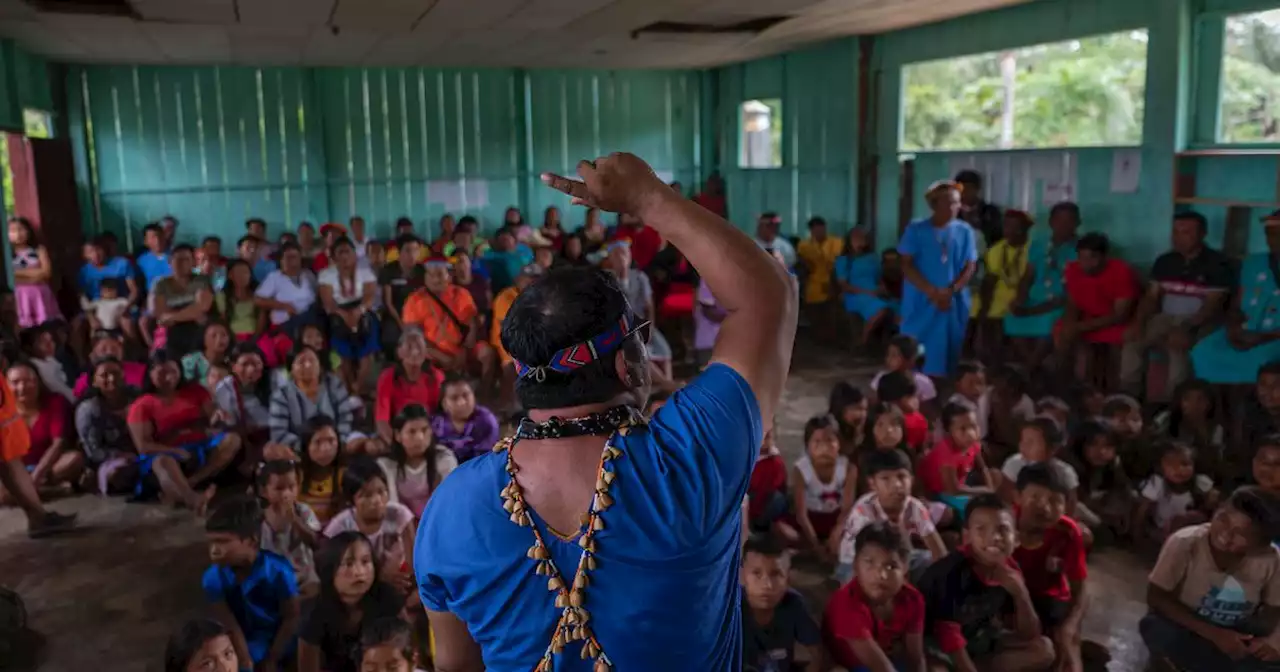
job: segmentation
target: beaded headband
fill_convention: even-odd
[[[531,366],[518,360],[513,361],[518,378],[530,377],[539,382],[544,381],[548,371],[566,374],[603,358],[615,352],[628,337],[649,327],[651,323],[647,320],[633,325],[634,317],[624,314],[618,321],[599,334],[586,341],[560,350],[553,354],[546,365]]]

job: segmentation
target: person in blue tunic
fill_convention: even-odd
[[[1077,260],[1076,241],[1080,218],[1079,206],[1072,202],[1060,202],[1051,209],[1049,219],[1050,237],[1033,239],[1029,255],[1030,271],[1023,276],[1018,294],[1003,322],[1004,334],[1010,338],[1019,357],[1031,372],[1037,370],[1053,352],[1052,334],[1054,325],[1063,314],[1066,304],[1066,295],[1063,280],[1063,271],[1068,263]]]
[[[897,310],[896,302],[890,302],[884,285],[880,257],[871,246],[869,233],[864,227],[856,227],[849,232],[844,253],[834,261],[834,274],[845,311],[852,315],[858,315],[863,321],[861,342],[865,345],[873,334]]]
[[[777,409],[794,341],[798,302],[793,278],[751,239],[718,216],[671,190],[642,159],[624,153],[578,165],[581,182],[547,174],[542,179],[580,204],[639,217],[686,256],[726,312],[707,368],[646,421],[640,411],[650,388],[645,342],[652,325],[640,320],[613,276],[602,269],[571,267],[552,271],[520,293],[503,322],[501,340],[517,371],[516,392],[529,417],[491,452],[468,461],[440,482],[422,515],[413,557],[420,595],[435,639],[435,670],[598,672],[612,670],[743,670],[743,631],[739,572],[742,540],[741,509],[766,425]]]
[[[924,374],[936,377],[948,376],[960,358],[971,307],[968,284],[976,268],[977,257],[976,234],[971,225],[957,218],[961,205],[959,186],[955,182],[941,181],[930,186],[925,195],[931,211],[930,217],[911,222],[904,231],[898,246],[906,282],[903,293],[901,332],[916,338],[925,350]]]
[[[1267,252],[1252,254],[1245,259],[1240,271],[1238,285],[1226,328],[1217,329],[1194,346],[1190,353],[1195,376],[1216,384],[1254,384],[1260,368],[1264,365],[1280,359],[1280,210],[1276,210],[1262,220],[1268,248]]]

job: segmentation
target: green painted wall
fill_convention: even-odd
[[[423,233],[434,232],[434,221],[445,212],[476,215],[490,231],[510,204],[523,208],[527,219],[539,220],[546,205],[567,206],[567,199],[541,188],[537,175],[544,170],[573,170],[574,161],[612,151],[634,151],[646,157],[662,175],[691,184],[700,173],[705,97],[701,72],[658,72],[395,69],[286,69],[89,66],[70,68],[67,84],[82,201],[88,229],[135,233],[145,224],[171,212],[182,220],[181,238],[193,241],[205,235],[222,235],[225,246],[242,234],[246,217],[264,216],[275,232],[304,220],[320,223],[360,214],[368,220],[375,235],[388,235],[397,216],[412,216]],[[574,212],[567,219],[573,225],[582,215]]]
[[[769,209],[782,215],[784,233],[801,234],[809,217],[819,215],[827,219],[833,232],[845,232],[857,218],[857,151],[858,48],[856,39],[845,39],[774,57],[718,69],[714,74],[718,96],[715,118],[718,135],[718,167],[727,182],[729,219],[740,228],[754,232],[756,215]],[[738,169],[739,106],[745,100],[777,97],[783,100],[783,167],[776,169]]]

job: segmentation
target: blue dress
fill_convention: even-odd
[[[863,290],[874,291],[878,290],[882,275],[879,255],[870,252],[855,256],[841,256],[836,259],[834,271],[836,279]],[[843,306],[848,313],[860,315],[864,320],[871,318],[886,308],[897,310],[895,303],[875,295],[842,293]]]
[[[1258,370],[1266,364],[1280,359],[1280,340],[1268,342],[1244,351],[1235,349],[1228,340],[1225,328],[1219,328],[1197,343],[1190,352],[1195,375],[1215,384],[1251,384],[1255,382]],[[1251,333],[1270,333],[1280,330],[1280,286],[1270,268],[1268,252],[1251,255],[1244,260],[1240,273],[1238,291],[1240,298],[1240,309],[1245,317],[1244,330]]]
[[[914,337],[925,347],[923,373],[937,377],[949,375],[960,358],[971,307],[971,295],[967,286],[953,296],[948,311],[939,311],[921,290],[908,281],[903,288],[901,332]],[[929,218],[909,223],[897,247],[900,254],[910,257],[915,268],[931,286],[943,287],[954,284],[968,264],[977,262],[976,236],[971,226],[962,220],[954,220],[940,228],[935,227]]]
[[[1031,265],[1032,283],[1028,290],[1026,306],[1032,306],[1063,298],[1065,294],[1063,273],[1067,263],[1077,260],[1076,240],[1072,239],[1056,246],[1049,240],[1032,240],[1028,260]],[[1020,316],[1007,315],[1003,322],[1006,335],[1019,338],[1049,338],[1054,326],[1065,311],[1061,308],[1046,313],[1030,316]]]

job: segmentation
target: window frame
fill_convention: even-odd
[[[785,100],[783,96],[775,96],[744,98],[735,106],[735,121],[737,153],[735,165],[738,170],[751,171],[784,169],[787,165],[786,148],[787,143],[786,136]],[[764,165],[747,165],[745,160],[747,131],[745,127],[746,121],[746,106],[752,103],[763,105],[769,108],[770,130],[777,127],[777,138],[776,149],[778,158],[776,164]],[[774,151],[775,147],[771,136],[770,149]]]

